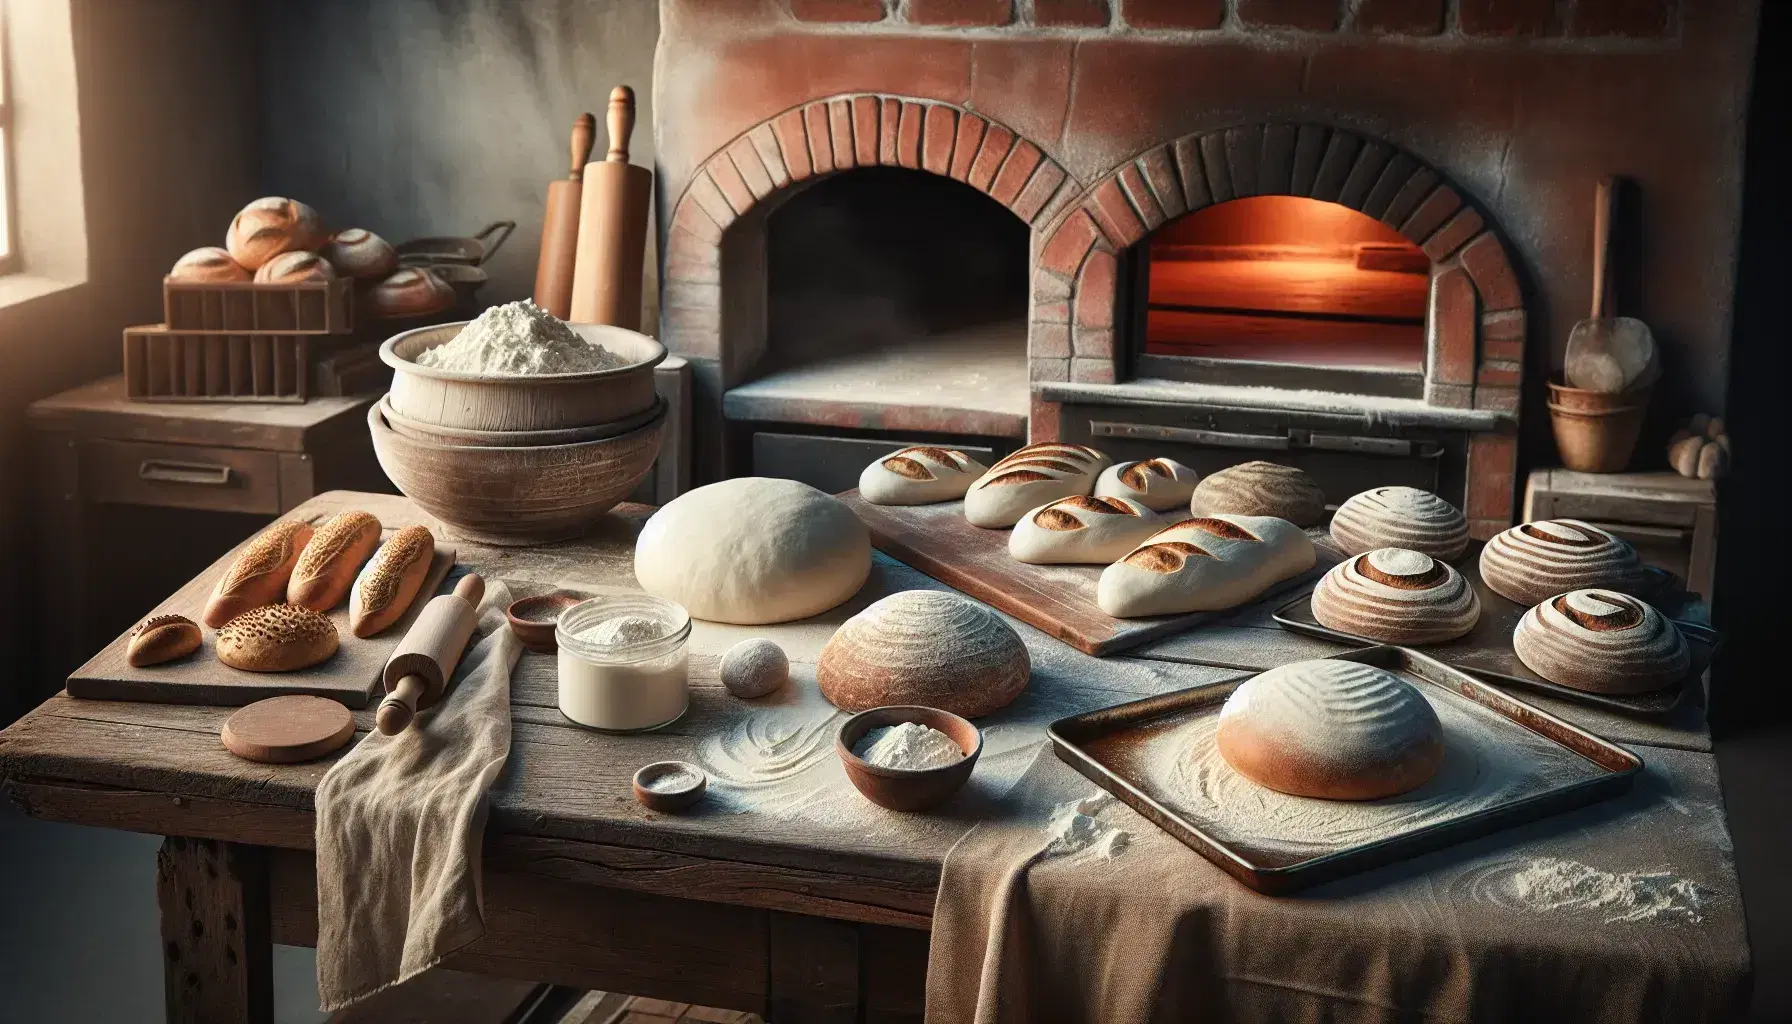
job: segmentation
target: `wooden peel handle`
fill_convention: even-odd
[[[635,119],[635,98],[632,89],[624,84],[614,87],[610,97],[606,119],[609,136],[609,148],[605,159],[610,162],[629,163],[628,145]]]
[[[1613,217],[1615,212],[1615,199],[1616,181],[1611,177],[1604,177],[1598,183],[1596,189],[1596,202],[1594,214],[1594,236],[1593,289],[1591,318],[1601,318],[1607,315],[1606,311],[1610,269],[1610,249]]]
[[[383,699],[376,713],[376,727],[381,734],[391,736],[403,731],[414,719],[417,704],[426,692],[427,682],[422,676],[413,674],[402,677],[397,687]]]

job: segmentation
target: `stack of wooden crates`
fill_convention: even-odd
[[[164,279],[165,323],[124,329],[124,362],[128,396],[133,400],[171,402],[243,402],[302,403],[309,397],[311,362],[354,340],[354,284],[346,279],[274,285],[245,282],[207,283]]]

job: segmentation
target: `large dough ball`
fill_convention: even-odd
[[[698,488],[667,502],[645,525],[636,543],[635,575],[646,592],[680,603],[697,619],[746,625],[791,621],[824,612],[854,595],[870,573],[869,531],[846,504],[808,485],[791,480],[751,477],[728,480]]]

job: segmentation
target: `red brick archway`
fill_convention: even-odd
[[[1249,124],[1189,135],[1153,148],[1101,176],[1036,233],[1029,338],[1030,373],[1034,382],[1114,383],[1122,372],[1116,317],[1118,254],[1175,217],[1230,199],[1261,195],[1291,195],[1338,203],[1385,222],[1423,249],[1434,264],[1427,321],[1425,402],[1444,407],[1508,413],[1515,429],[1475,436],[1470,442],[1466,511],[1479,537],[1504,529],[1512,518],[1517,455],[1516,430],[1526,328],[1522,290],[1505,247],[1479,211],[1425,162],[1384,142],[1321,124]],[[1054,436],[1054,417],[1037,403],[1032,440]]]

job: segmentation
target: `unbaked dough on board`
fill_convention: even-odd
[[[1119,618],[1171,615],[1231,608],[1250,601],[1275,584],[1311,569],[1317,560],[1314,545],[1304,531],[1283,519],[1259,516],[1217,515],[1190,519],[1171,525],[1144,541],[1135,550],[1102,571],[1097,590],[1098,604],[1106,614]]]
[[[864,500],[879,505],[906,505],[929,504],[962,498],[970,485],[986,471],[986,467],[959,450],[932,446],[910,446],[875,460],[862,471],[859,480],[859,491]]]
[[[1027,513],[1015,525],[1008,544],[1009,555],[1022,562],[1034,564],[1111,564],[1165,525],[1159,516],[1138,502],[1123,498],[1105,498],[1077,495],[1051,502]]]
[[[747,476],[697,488],[670,501],[648,520],[637,540],[634,565],[637,580],[646,592],[682,604],[693,618],[737,624],[762,624],[795,620],[823,612],[852,597],[869,575],[871,547],[867,528],[847,505],[811,486],[790,480]]]

